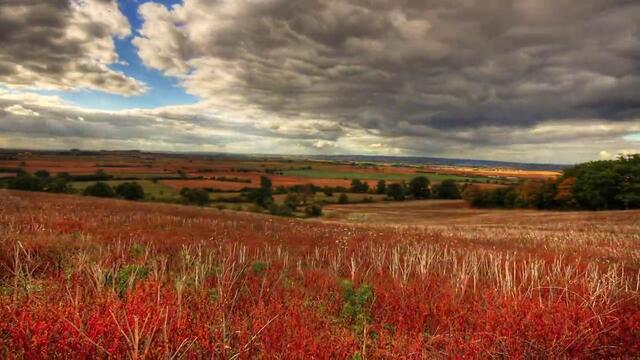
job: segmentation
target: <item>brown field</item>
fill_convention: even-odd
[[[272,181],[272,185],[275,187],[281,186],[288,187],[296,185],[303,185],[312,183],[317,186],[325,186],[336,187],[340,186],[348,188],[351,184],[351,180],[339,179],[316,179],[304,177],[295,177],[278,175],[247,173],[229,173],[202,174],[207,177],[212,176],[218,177],[219,176],[236,177],[244,179],[251,179],[251,183],[211,180],[186,180],[182,179],[170,180],[160,180],[161,183],[172,187],[178,190],[184,187],[191,188],[212,188],[222,190],[236,191],[248,187],[258,187],[260,184],[260,176],[268,176]],[[372,180],[367,180],[370,186],[375,186],[376,181]]]
[[[468,167],[446,166],[428,166],[427,168],[432,171],[436,172],[466,176],[502,177],[530,178],[541,179],[555,178],[561,175],[561,173],[556,171],[528,170],[503,168],[484,168]]]
[[[618,211],[601,211],[597,212],[581,211],[564,212],[558,211],[476,209],[470,207],[464,200],[423,200],[421,201],[389,202],[381,202],[373,204],[328,205],[324,208],[326,215],[326,220],[344,222],[372,224],[388,224],[418,226],[485,226],[489,227],[498,226],[536,227],[541,229],[549,227],[558,228],[565,226],[585,226],[589,228],[603,224],[608,226],[613,225],[632,228],[634,232],[640,228],[640,210]]]
[[[575,213],[471,210],[458,201],[432,201],[339,206],[330,206],[329,220],[303,220],[207,208],[0,190],[0,357],[23,359],[66,358],[226,358],[333,359],[534,358],[637,358],[640,353],[640,212]]]
[[[17,160],[0,160],[0,167],[9,168],[23,168],[28,171],[46,170],[53,173],[67,172],[73,174],[90,174],[102,169],[108,173],[131,176],[149,174],[161,176],[181,171],[193,177],[232,176],[252,179],[252,185],[258,185],[260,175],[267,175],[273,179],[274,186],[287,186],[310,183],[320,186],[350,186],[350,180],[342,179],[339,173],[362,174],[363,178],[376,174],[396,174],[407,175],[425,172],[448,175],[494,177],[506,177],[540,179],[557,176],[558,173],[543,171],[527,171],[510,169],[471,168],[444,166],[391,166],[391,164],[348,164],[323,161],[274,159],[234,159],[179,156],[168,154],[130,153],[107,153],[97,155],[62,155],[42,154],[20,155]],[[314,170],[337,174],[335,178],[321,179],[292,176],[279,176],[266,173],[266,169],[293,170],[310,167]],[[245,185],[210,183],[201,183],[201,185],[177,183],[177,186],[193,186],[214,187],[223,190],[237,190]],[[370,185],[374,185],[374,181],[369,181]]]

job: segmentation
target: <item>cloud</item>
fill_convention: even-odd
[[[0,82],[7,86],[21,88],[39,88],[65,90],[90,89],[125,95],[141,94],[147,87],[139,81],[109,67],[118,61],[113,38],[124,38],[131,34],[130,25],[113,0],[7,0],[0,2]]]
[[[0,92],[0,134],[5,134],[4,143],[30,137],[47,148],[80,143],[96,147],[280,153],[348,153],[422,155],[544,162],[571,162],[588,160],[638,148],[635,134],[640,133],[640,5],[631,0],[492,0],[484,1],[446,0],[424,1],[396,0],[186,0],[170,7],[149,0],[138,7],[142,23],[132,40],[144,65],[176,79],[185,90],[200,99],[198,104],[114,112],[91,111],[26,91]],[[144,91],[144,85],[108,67],[118,61],[112,38],[131,36],[130,26],[111,0],[59,1],[14,0],[0,4],[0,82],[15,88],[20,86],[65,89],[89,88],[130,95]]]
[[[24,107],[18,104],[16,104],[7,107],[3,110],[14,115],[21,116],[33,116],[37,117],[41,115],[37,112],[32,110]]]
[[[189,92],[204,99],[218,99],[218,107],[228,110],[250,107],[271,115],[291,119],[318,118],[395,135],[404,130],[408,136],[414,127],[437,129],[466,129],[488,126],[531,127],[551,119],[595,118],[617,121],[639,118],[640,112],[640,35],[635,21],[640,15],[640,5],[630,1],[553,1],[495,0],[486,2],[444,1],[417,2],[389,0],[385,1],[356,0],[350,1],[314,0],[294,2],[284,0],[228,1],[186,0],[170,9],[148,2],[139,8],[145,23],[135,43],[145,64],[179,78]]]

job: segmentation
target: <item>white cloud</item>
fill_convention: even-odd
[[[9,113],[20,116],[32,116],[39,117],[40,115],[39,113],[30,109],[26,108],[21,105],[17,104],[6,107],[4,110]]]
[[[38,1],[0,1],[0,82],[6,86],[16,88],[34,88],[64,90],[89,89],[124,95],[135,95],[146,91],[146,85],[135,79],[111,68],[110,65],[119,62],[113,39],[114,37],[123,38],[131,35],[131,29],[127,19],[120,11],[115,0],[86,0]]]

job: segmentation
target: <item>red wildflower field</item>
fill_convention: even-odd
[[[640,222],[636,213],[620,212],[625,221],[567,222],[555,227],[550,220],[513,227],[506,218],[503,224],[484,225],[481,221],[460,226],[402,226],[382,224],[351,224],[308,221],[194,207],[131,202],[1,190],[0,199],[0,353],[3,358],[274,358],[376,358],[493,357],[539,358],[636,357],[640,355]]]

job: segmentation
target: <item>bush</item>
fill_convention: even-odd
[[[31,174],[24,172],[18,174],[18,176],[9,180],[7,186],[9,189],[29,191],[44,191],[44,183],[41,178],[33,177]]]
[[[387,186],[387,196],[392,199],[397,201],[401,201],[405,199],[404,191],[404,187],[401,184],[397,183],[393,183]]]
[[[461,195],[457,185],[454,181],[450,179],[446,179],[439,184],[434,187],[434,197],[441,199],[460,199]]]
[[[428,178],[424,176],[420,176],[413,178],[409,183],[408,193],[415,199],[424,199],[429,198],[430,194],[430,187],[429,189],[430,182]]]
[[[363,182],[358,179],[353,179],[351,183],[351,187],[350,188],[351,192],[356,193],[365,193],[369,190],[369,186],[367,182]]]
[[[356,333],[361,333],[364,326],[371,321],[371,315],[369,309],[374,295],[373,288],[367,284],[362,284],[359,289],[355,289],[350,281],[346,280],[342,280],[341,285],[343,292],[344,303],[341,316],[343,321],[349,323],[353,326]]]
[[[106,183],[98,181],[94,184],[89,186],[84,190],[83,195],[90,196],[98,197],[109,198],[115,197],[115,193],[112,187]]]
[[[379,180],[376,187],[376,193],[379,194],[385,194],[387,190],[386,180]]]
[[[343,193],[339,196],[338,201],[338,203],[341,204],[347,204],[349,201],[349,199],[347,195]]]
[[[197,189],[183,188],[180,192],[181,197],[186,204],[191,204],[201,206],[207,205],[210,201],[209,194],[206,190],[202,189]]]
[[[316,205],[310,205],[305,208],[305,214],[310,217],[317,217],[322,215],[322,209],[320,206]]]
[[[50,173],[46,170],[39,170],[35,172],[34,175],[39,178],[48,178],[50,177]]]
[[[65,178],[60,176],[51,177],[48,172],[44,173],[40,172],[39,176],[35,176],[23,171],[13,178],[8,180],[7,185],[9,189],[29,191],[60,193],[67,193],[73,191]]]
[[[278,205],[274,203],[272,203],[269,207],[269,212],[274,215],[283,216],[288,216],[292,215],[293,211],[293,209],[286,204]]]
[[[126,182],[118,185],[115,190],[116,194],[121,197],[127,200],[142,200],[145,195],[143,187],[139,183],[135,182]]]

